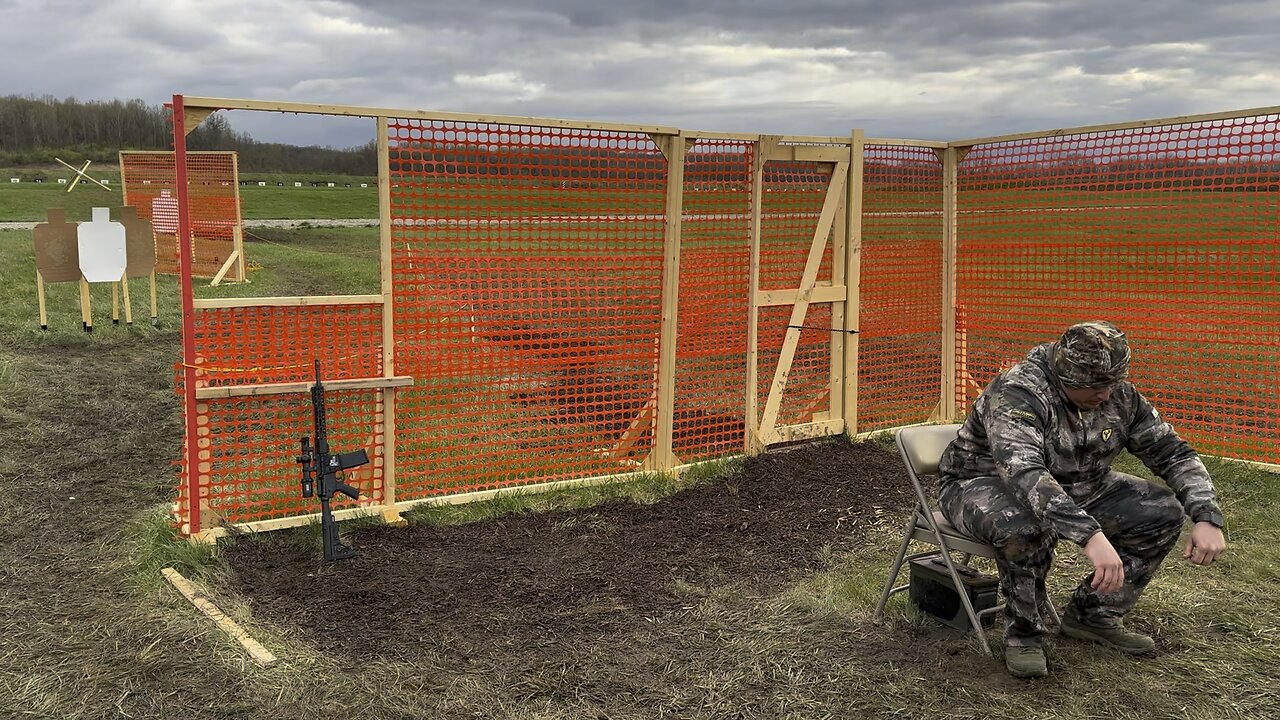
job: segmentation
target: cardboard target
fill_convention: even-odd
[[[78,281],[81,276],[77,236],[78,223],[66,223],[64,209],[47,209],[47,221],[36,225],[33,230],[33,240],[37,269],[45,282],[61,282]]]
[[[127,264],[125,227],[120,223],[111,221],[108,208],[94,207],[92,211],[92,222],[80,224],[77,230],[77,241],[79,253],[79,266],[81,272],[87,282],[112,282],[119,281],[125,272]]]
[[[120,222],[125,229],[127,267],[126,277],[138,277],[149,276],[156,268],[156,254],[154,233],[152,223],[138,215],[136,206],[122,206],[120,210]]]

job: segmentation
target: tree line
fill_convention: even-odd
[[[172,148],[172,126],[169,110],[161,105],[149,105],[141,100],[80,101],[76,99],[11,95],[0,97],[0,166],[54,165],[56,157],[73,164],[87,160],[115,164],[119,150],[166,150]],[[192,150],[233,150],[238,152],[240,172],[327,173],[349,175],[377,175],[377,150],[375,141],[347,149],[258,142],[245,133],[235,131],[224,116],[214,113],[188,135],[187,147]]]

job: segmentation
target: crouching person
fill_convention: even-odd
[[[1043,649],[1045,582],[1059,538],[1080,544],[1094,568],[1072,595],[1062,619],[1061,633],[1139,656],[1155,649],[1152,638],[1126,629],[1121,623],[1179,537],[1186,514],[1194,525],[1182,556],[1199,565],[1209,564],[1224,551],[1223,519],[1208,472],[1197,454],[1127,380],[1130,354],[1126,336],[1108,321],[1091,321],[1069,327],[1057,341],[1035,347],[1021,363],[996,377],[982,393],[940,463],[940,507],[955,527],[994,546],[1005,602],[1005,656],[1008,672],[1017,677],[1042,677],[1048,673]],[[1116,456],[1126,448],[1166,483],[1167,488],[1109,468]]]

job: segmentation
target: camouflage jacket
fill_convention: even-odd
[[[1023,496],[1035,512],[1061,536],[1082,545],[1101,528],[1083,509],[1076,502],[1095,493],[1117,455],[1126,448],[1172,488],[1192,520],[1224,524],[1211,480],[1202,460],[1129,382],[1120,382],[1109,400],[1090,412],[1078,410],[1061,392],[1050,362],[1052,343],[1034,348],[1025,360],[995,378],[976,401],[957,438],[941,458],[939,478],[942,485],[973,477],[998,475],[1006,480],[1009,491]]]

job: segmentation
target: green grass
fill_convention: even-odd
[[[246,220],[265,219],[361,219],[378,217],[378,200],[376,178],[310,175],[301,176],[274,174],[242,174],[242,180],[269,182],[268,186],[247,185],[240,188],[242,217]],[[91,166],[87,174],[98,180],[109,180],[110,191],[83,180],[69,193],[66,185],[58,185],[56,179],[60,177],[70,180],[75,174],[66,169],[45,171],[46,182],[37,184],[24,177],[22,183],[12,184],[8,179],[22,174],[7,174],[0,169],[0,221],[42,221],[48,208],[64,208],[69,221],[88,221],[93,206],[117,208],[123,202],[118,170],[98,172]],[[338,187],[311,187],[310,180],[333,181]],[[293,182],[303,182],[303,187],[294,187]],[[360,188],[361,183],[369,184],[369,188]],[[276,182],[286,183],[282,188]]]
[[[251,605],[218,587],[222,567],[216,551],[178,541],[167,521],[181,441],[180,413],[171,383],[179,342],[178,295],[173,277],[161,277],[158,327],[137,312],[133,328],[110,326],[108,287],[92,288],[98,330],[82,333],[75,284],[49,285],[50,330],[38,329],[30,231],[0,231],[0,507],[0,608],[0,708],[23,716],[69,718],[130,717],[239,718],[346,716],[358,717],[627,718],[677,717],[1215,718],[1274,718],[1280,691],[1273,674],[1280,663],[1280,607],[1273,597],[1280,573],[1280,476],[1245,465],[1209,459],[1228,520],[1229,554],[1213,566],[1199,569],[1171,556],[1131,618],[1135,626],[1158,637],[1162,653],[1137,662],[1056,637],[1051,646],[1052,677],[1037,683],[1013,682],[967,638],[948,633],[896,597],[882,626],[869,621],[905,515],[887,510],[870,523],[865,544],[847,553],[824,549],[827,566],[776,595],[752,598],[729,583],[695,598],[684,611],[607,642],[633,652],[627,663],[596,665],[588,647],[576,658],[529,667],[517,677],[499,677],[483,666],[447,667],[425,650],[423,655],[356,663],[319,654],[288,629],[257,622]],[[372,293],[379,291],[376,229],[254,230],[246,239],[252,283],[196,288],[199,297]],[[618,497],[653,503],[676,489],[736,472],[739,460],[694,466],[679,484],[663,476],[539,495],[512,491],[482,504],[424,507],[408,513],[412,521],[445,524],[476,522],[509,513],[581,509]],[[165,565],[208,583],[208,593],[283,659],[275,669],[259,669],[159,578]],[[1084,558],[1064,545],[1051,582],[1059,601],[1086,569]],[[315,525],[278,534],[278,541],[319,546]],[[0,184],[0,219],[12,219],[17,196]],[[302,203],[280,210],[294,217],[317,216]],[[626,679],[631,693],[600,693],[618,683]],[[131,287],[138,311],[147,285]],[[42,214],[48,197],[27,202]],[[1119,469],[1144,473],[1130,458]]]

